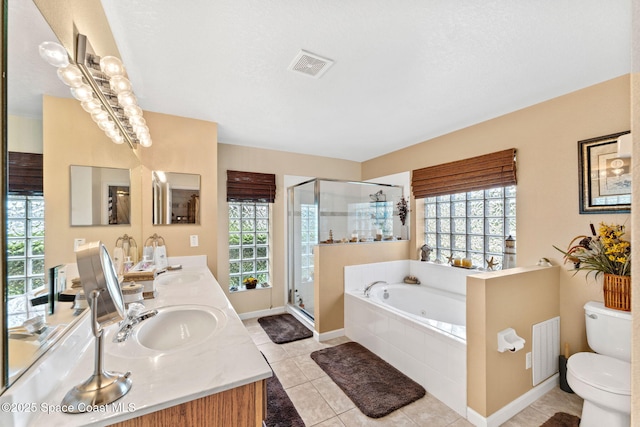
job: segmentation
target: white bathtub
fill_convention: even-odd
[[[462,293],[466,286],[466,275],[471,272],[459,272],[451,267],[401,261],[345,267],[345,335],[352,340],[358,342],[420,384],[431,394],[465,418],[467,410],[466,393],[466,296]],[[400,283],[406,274],[417,275],[423,284],[419,285],[407,285]],[[391,284],[376,284],[371,290],[369,299],[363,295],[363,287],[376,280],[385,280]]]
[[[399,315],[426,325],[466,342],[466,297],[459,294],[444,291],[426,286],[398,283],[396,284],[377,284],[371,289],[370,300]]]

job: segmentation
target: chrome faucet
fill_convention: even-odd
[[[138,309],[131,309],[131,307],[128,311],[127,316],[121,323],[118,331],[113,338],[113,342],[123,342],[127,340],[133,331],[135,325],[149,318],[157,315],[158,311],[154,309],[142,312]]]
[[[382,280],[378,280],[371,283],[365,287],[364,292],[365,297],[369,298],[370,291],[373,286],[381,283],[388,284],[387,282]]]

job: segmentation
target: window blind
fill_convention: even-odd
[[[516,185],[516,174],[515,147],[506,150],[444,164],[413,170],[412,175],[412,191],[416,199],[472,191],[488,189],[495,187]]]
[[[273,203],[275,199],[276,189],[275,174],[269,174],[237,171],[227,170],[227,202],[263,202]]]
[[[9,194],[18,195],[43,195],[43,154],[34,153],[8,152],[8,190]]]

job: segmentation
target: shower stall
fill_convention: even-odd
[[[289,201],[288,212],[288,244],[289,276],[288,303],[309,319],[314,320],[314,297],[315,287],[321,285],[314,282],[314,246],[321,244],[343,244],[380,243],[399,239],[402,224],[397,214],[397,204],[403,195],[403,190],[401,186],[361,182],[314,179],[288,188]]]

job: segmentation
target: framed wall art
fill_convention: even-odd
[[[631,157],[619,157],[617,138],[631,132],[627,131],[586,140],[578,141],[580,185],[580,214],[601,213],[629,213],[631,206]]]

